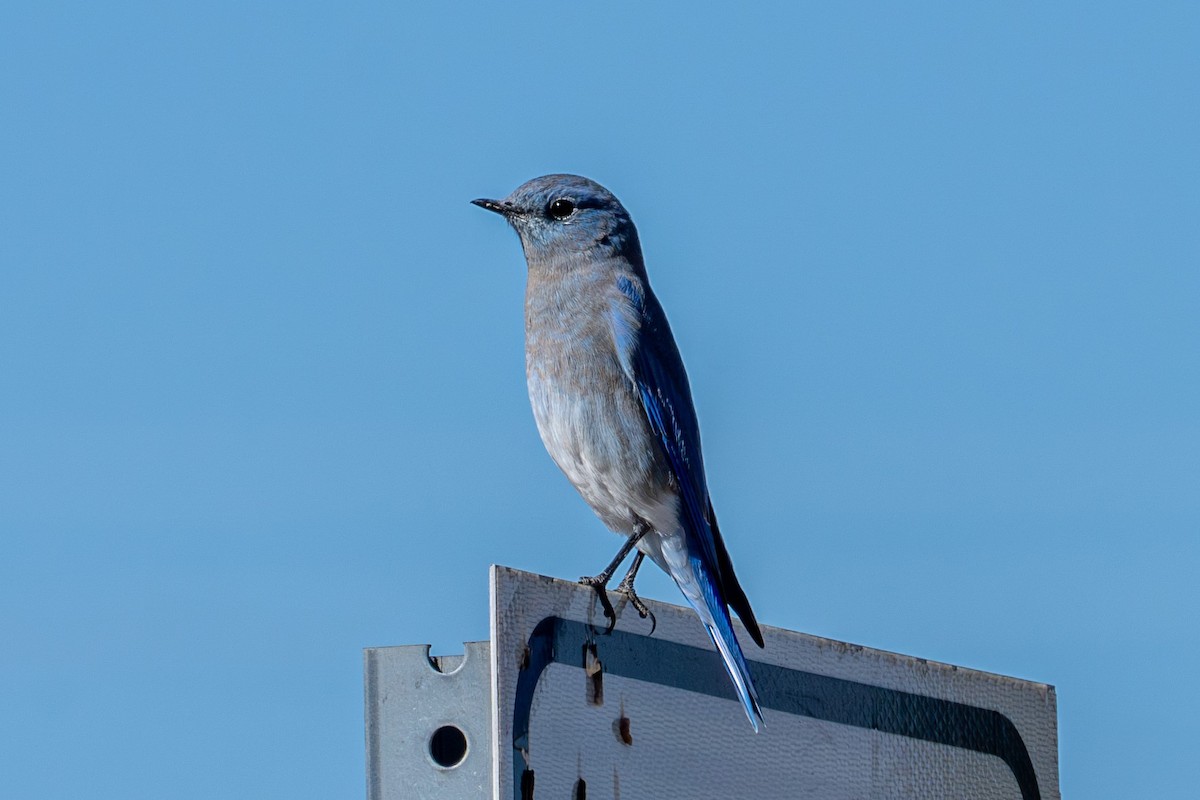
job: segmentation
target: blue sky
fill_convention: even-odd
[[[1191,3],[761,4],[751,11],[707,4],[461,4],[6,4],[0,10],[0,767],[0,795],[16,798],[360,797],[364,791],[360,649],[428,641],[445,654],[487,634],[486,566],[494,562],[568,578],[599,570],[617,546],[544,454],[524,395],[521,249],[502,221],[467,204],[551,171],[584,173],[613,189],[638,222],[652,281],[668,312],[692,379],[714,501],[743,582],[761,622],[1057,685],[1062,789],[1071,797],[1193,797],[1200,556],[1200,11]],[[639,584],[647,596],[678,601],[668,579],[648,568]]]

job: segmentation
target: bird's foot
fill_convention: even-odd
[[[607,584],[612,575],[602,573],[597,576],[584,576],[579,579],[579,583],[594,589],[602,607],[604,615],[609,621],[605,632],[610,634],[615,627],[617,619],[615,610],[607,596]]]
[[[604,570],[596,576],[580,578],[579,582],[595,589],[605,616],[610,621],[605,632],[610,634],[615,627],[617,619],[615,611],[607,596],[606,587],[614,572],[630,551],[643,537],[649,528],[642,526],[624,541],[620,550]],[[629,573],[620,585],[632,590],[632,580],[645,554],[639,553]],[[646,607],[634,595],[635,608],[639,608],[639,612],[643,617],[647,615],[640,610]]]
[[[657,624],[655,615],[651,612],[646,604],[635,592],[632,579],[636,573],[634,573],[625,577],[618,586],[615,591],[619,594],[624,595],[642,619],[649,618],[652,625],[650,633],[653,634]]]

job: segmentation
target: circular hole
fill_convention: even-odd
[[[434,732],[429,741],[429,749],[430,755],[436,764],[445,768],[457,767],[464,759],[467,753],[468,745],[465,735],[457,726],[447,725],[439,728]]]

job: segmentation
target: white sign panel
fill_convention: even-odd
[[[647,601],[658,623],[654,629],[631,608],[618,605],[619,622],[611,633],[589,587],[493,566],[492,585],[493,776],[498,800],[584,798],[954,798],[1038,800],[1059,798],[1055,692],[1049,686],[865,648],[764,626],[765,649],[757,649],[739,628],[764,713],[764,731],[754,734],[709,638],[689,609]]]

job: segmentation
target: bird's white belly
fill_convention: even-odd
[[[662,532],[673,532],[677,526],[678,496],[665,482],[656,454],[650,447],[643,413],[640,408],[618,408],[626,398],[594,392],[572,395],[545,384],[530,376],[530,396],[536,423],[543,442],[551,457],[605,524],[616,532],[630,535],[641,520]]]

